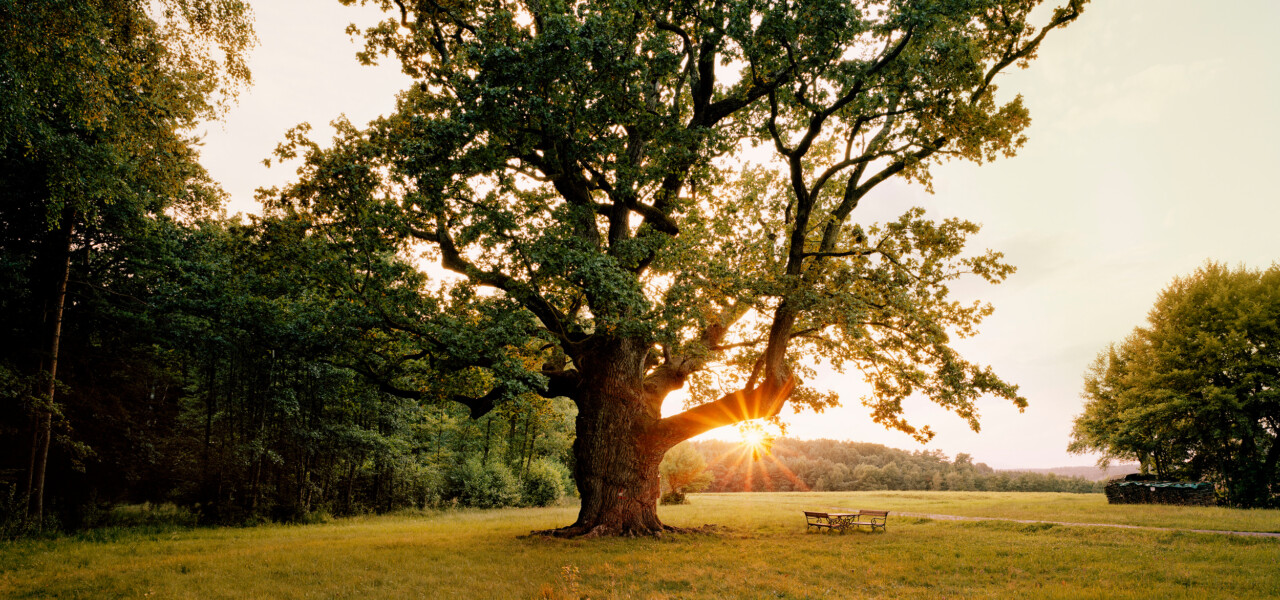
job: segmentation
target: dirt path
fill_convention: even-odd
[[[1223,530],[1191,529],[1148,526],[1142,526],[1108,523],[1087,523],[988,517],[980,517],[938,514],[907,512],[895,512],[896,515],[941,520],[968,521],[1001,521],[1028,524],[1048,524],[1068,526],[1106,527],[1113,528],[1175,532],[1185,532],[1253,537],[1274,538],[1280,538],[1280,533]],[[833,507],[834,509],[852,512],[857,510],[843,507]]]
[[[1189,529],[1104,523],[1087,523],[1021,519],[965,516],[906,512],[899,512],[898,515],[916,517],[928,518],[940,520],[975,521],[1003,521],[1030,524],[1049,524],[1067,526],[1107,527],[1114,528],[1176,532],[1186,532],[1254,537],[1280,538],[1280,533],[1223,530]]]

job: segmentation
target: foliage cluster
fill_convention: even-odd
[[[701,452],[697,451],[691,443],[686,442],[677,445],[667,452],[659,466],[662,487],[661,504],[682,504],[687,502],[686,494],[705,490],[711,482],[712,476],[706,469],[706,461]]]
[[[521,496],[520,483],[507,466],[500,463],[483,463],[479,457],[471,457],[451,468],[447,476],[446,495],[454,499],[462,506],[482,508],[497,508],[517,504]]]
[[[208,523],[267,519],[298,520],[317,512],[337,514],[450,504],[504,506],[519,503],[524,485],[531,504],[552,503],[572,484],[568,471],[573,405],[536,399],[508,404],[476,421],[460,405],[434,404],[389,395],[350,366],[354,342],[363,350],[377,334],[360,299],[333,290],[333,277],[354,271],[327,242],[304,235],[295,223],[269,217],[250,224],[209,220],[184,224],[156,214],[147,229],[119,248],[77,248],[64,335],[59,421],[50,460],[51,502],[68,526],[93,525],[95,507],[114,503],[175,502],[196,510]],[[4,475],[17,490],[28,453],[20,436],[5,436]],[[33,315],[26,309],[4,312],[5,327],[18,327]],[[23,431],[25,414],[13,410],[0,421],[11,432]],[[474,473],[490,482],[467,481],[453,465],[475,465]],[[502,488],[493,498],[476,496],[476,486]],[[6,279],[2,293],[20,295],[19,282]],[[101,276],[103,263],[121,264],[113,277]],[[388,291],[367,280],[364,287],[381,298]],[[334,265],[327,273],[314,265]]]
[[[1101,452],[1106,459],[1138,460],[1144,471],[1163,478],[1214,481],[1226,501],[1237,506],[1280,506],[1280,264],[1263,271],[1241,267],[1233,269],[1211,261],[1187,277],[1178,278],[1162,292],[1148,316],[1148,325],[1138,328],[1121,343],[1111,345],[1099,355],[1084,379],[1085,411],[1076,418],[1070,450],[1078,452]]]
[[[968,454],[960,453],[951,461],[939,451],[907,451],[876,444],[829,440],[799,440],[783,438],[775,441],[770,454],[758,454],[735,443],[713,440],[699,441],[691,443],[706,459],[712,479],[706,490],[710,492],[775,491],[863,491],[886,490],[983,491],[1101,493],[1105,482],[1095,482],[1079,477],[1062,477],[1052,474],[998,471],[983,463],[974,463]]]

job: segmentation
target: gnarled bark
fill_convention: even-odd
[[[662,401],[669,392],[682,386],[684,375],[672,376],[679,368],[655,368],[645,377],[649,345],[641,340],[616,338],[597,345],[580,357],[581,376],[573,398],[579,407],[574,445],[575,476],[582,501],[578,517],[571,526],[539,533],[561,537],[624,535],[655,535],[679,529],[663,524],[656,513],[660,491],[659,465],[666,452],[676,444],[709,429],[742,421],[776,414],[791,391],[790,385],[775,385],[772,379],[754,390],[733,392],[721,399],[664,419],[661,415]]]
[[[602,535],[654,535],[665,529],[655,513],[660,492],[658,466],[668,447],[648,440],[646,435],[660,419],[660,402],[655,405],[643,391],[644,363],[649,347],[633,340],[615,339],[595,347],[581,358],[582,375],[576,399],[579,409],[576,425],[577,435],[574,444],[575,474],[581,498],[579,517],[571,526],[547,532],[557,536]]]

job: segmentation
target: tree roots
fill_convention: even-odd
[[[574,539],[591,539],[605,537],[629,537],[633,538],[644,537],[662,538],[664,534],[715,534],[729,531],[725,527],[709,524],[693,528],[679,527],[663,524],[653,529],[625,528],[600,524],[589,526],[575,524],[570,526],[554,529],[533,531],[528,535],[553,538]]]

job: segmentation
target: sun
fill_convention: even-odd
[[[763,430],[756,428],[751,428],[741,432],[742,444],[755,449],[762,449],[766,442],[767,436]]]
[[[764,428],[757,424],[746,424],[739,427],[739,432],[743,448],[750,451],[752,458],[758,460],[761,455],[768,454],[773,442],[773,438]]]

